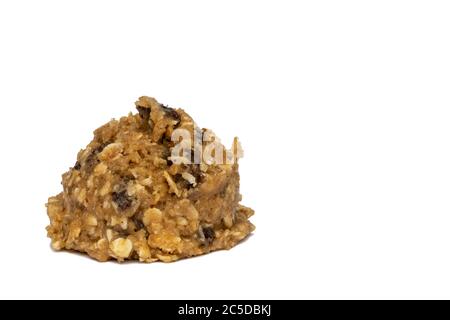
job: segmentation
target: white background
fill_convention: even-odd
[[[1,1],[0,5],[0,73],[1,165],[0,298],[40,298],[251,299],[450,298],[450,3],[446,1],[66,1]],[[254,235],[235,249],[170,264],[133,264],[99,263],[80,255],[51,252],[45,229],[48,222],[44,205],[48,197],[60,192],[61,174],[75,163],[77,152],[91,140],[93,130],[110,119],[133,111],[133,102],[141,95],[150,95],[171,106],[185,108],[201,126],[212,128],[229,147],[234,135],[240,136],[246,153],[241,165],[243,203],[256,209]]]

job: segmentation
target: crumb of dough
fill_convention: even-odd
[[[74,167],[64,174],[62,180],[63,192],[49,199],[46,207],[51,224],[46,228],[54,250],[72,250],[82,252],[99,261],[116,260],[120,262],[127,260],[135,260],[143,262],[171,262],[184,258],[205,254],[215,250],[230,249],[248,236],[255,229],[248,219],[255,213],[252,209],[240,205],[239,177],[237,160],[232,164],[201,161],[190,165],[186,157],[171,157],[175,143],[170,139],[174,130],[181,128],[195,135],[209,130],[198,130],[193,120],[184,110],[170,108],[149,97],[142,97],[136,102],[137,112],[110,122],[95,130],[93,141],[78,154]]]

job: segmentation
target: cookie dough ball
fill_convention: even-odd
[[[211,150],[211,145],[222,146],[211,131],[197,128],[191,117],[181,109],[176,110],[162,105],[152,98],[142,96],[136,103],[138,113],[109,122],[95,131],[93,142],[79,152],[75,166],[64,174],[62,180],[63,192],[49,199],[47,205],[50,224],[47,229],[54,250],[72,250],[83,252],[100,261],[115,259],[119,261],[130,260],[171,262],[183,258],[200,255],[216,250],[232,248],[252,232],[255,228],[248,220],[254,211],[240,204],[239,177],[236,153],[232,153],[231,162],[229,154],[217,157],[217,151],[212,151],[212,159],[201,158],[194,161],[200,150]],[[189,132],[189,139],[177,140],[178,132]],[[232,150],[237,150],[238,143],[236,138]],[[196,138],[210,136],[207,142]]]

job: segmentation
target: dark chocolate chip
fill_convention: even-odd
[[[81,165],[79,161],[77,161],[74,166],[73,169],[76,170],[80,170],[81,169]]]
[[[102,152],[107,145],[109,145],[109,142],[105,143],[103,143],[98,146],[92,150],[92,151],[88,156],[85,161],[85,170],[88,172],[92,171],[93,169],[99,162],[97,155]]]
[[[125,189],[124,191],[117,192],[113,192],[112,195],[112,199],[117,205],[119,209],[123,211],[124,210],[128,209],[132,204],[132,200],[128,195]]]
[[[131,255],[131,259],[134,260],[139,260],[140,258],[139,254],[135,251],[133,251],[133,253]]]
[[[160,105],[161,107],[168,117],[169,117],[177,121],[180,121],[181,119],[180,115],[178,114],[176,110],[165,105],[161,104]]]
[[[161,158],[165,159],[167,162],[167,166],[169,166],[169,167],[174,163],[169,159],[171,156],[171,152],[169,148],[170,147],[165,147],[163,151],[161,153]]]
[[[166,147],[171,147],[169,146],[173,145],[171,138],[165,135],[161,138],[161,144]]]
[[[197,184],[199,184],[203,181],[204,177],[204,173],[201,171],[200,166],[201,165],[196,164],[192,164],[189,169],[190,173],[195,177]]]
[[[142,119],[146,122],[148,122],[150,118],[151,109],[150,108],[146,108],[138,106],[137,109]]]
[[[214,241],[215,237],[215,233],[213,229],[214,228],[208,227],[204,227],[202,228],[206,243],[209,244],[210,244]]]
[[[173,178],[175,183],[177,183],[178,187],[182,189],[188,189],[188,190],[192,188],[192,185],[187,181],[183,178],[181,174],[176,174]]]
[[[97,155],[98,154],[92,153],[86,158],[85,162],[84,167],[87,172],[91,172],[97,164],[99,161],[97,157]]]
[[[175,174],[173,177],[174,182],[177,183],[183,180],[182,177],[182,175],[180,174]]]
[[[140,230],[145,228],[145,226],[141,220],[139,218],[135,217],[132,220],[136,227],[136,231]]]

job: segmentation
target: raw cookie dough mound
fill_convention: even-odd
[[[119,261],[129,260],[173,262],[179,259],[203,254],[216,250],[232,248],[252,232],[255,228],[248,220],[253,214],[253,210],[240,205],[238,164],[218,161],[188,161],[197,150],[208,148],[208,142],[195,143],[195,136],[214,135],[208,130],[197,129],[191,117],[182,110],[169,108],[148,97],[141,97],[136,103],[138,113],[110,122],[94,131],[94,140],[83,150],[79,152],[75,166],[62,176],[63,193],[48,199],[47,210],[51,224],[46,228],[55,250],[73,250],[83,252],[100,261],[115,259]],[[194,145],[189,151],[185,148],[179,157],[173,155],[173,150],[181,145],[172,141],[173,133],[179,129],[185,129],[192,137],[186,145]],[[237,149],[237,138],[232,149]]]

